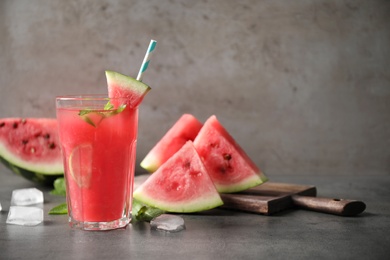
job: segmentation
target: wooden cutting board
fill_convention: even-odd
[[[360,201],[352,200],[328,198],[321,198],[317,197],[317,190],[315,186],[270,182],[266,182],[266,183],[239,193],[229,194],[221,194],[221,197],[224,203],[223,208],[241,210],[260,214],[271,215],[283,210],[298,206],[306,209],[344,216],[354,216],[364,211],[366,207],[364,203]]]

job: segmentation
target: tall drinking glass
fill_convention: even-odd
[[[71,227],[87,230],[107,230],[125,227],[131,221],[131,211],[138,124],[138,108],[126,107],[126,99],[111,99],[98,95],[91,96],[64,96],[56,98],[56,109],[59,128],[59,134],[64,163],[69,222]]]

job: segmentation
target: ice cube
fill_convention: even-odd
[[[161,230],[171,232],[178,232],[185,229],[185,225],[184,220],[182,217],[174,215],[167,214],[163,214],[151,220],[150,225],[151,225],[151,229],[156,230]]]
[[[39,224],[43,221],[43,211],[41,208],[35,207],[15,206],[11,206],[9,210],[9,213],[6,222],[8,224],[10,224],[28,226],[35,226]]]
[[[27,188],[25,189],[21,189],[13,190],[12,195],[11,201],[11,205],[18,206],[24,206],[36,204],[41,203],[44,201],[43,192],[35,188]]]

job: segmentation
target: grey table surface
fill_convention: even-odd
[[[41,187],[14,174],[0,164],[0,199],[3,209],[0,213],[0,259],[210,259],[388,259],[390,253],[390,176],[370,174],[363,176],[344,175],[340,176],[268,176],[275,181],[315,185],[318,190],[318,196],[355,199],[364,201],[367,206],[365,212],[355,217],[343,217],[298,209],[287,210],[273,216],[266,216],[222,209],[215,209],[195,214],[181,214],[185,221],[186,230],[174,234],[150,229],[149,223],[145,222],[131,224],[125,229],[101,232],[73,230],[68,226],[66,215],[48,215],[48,211],[54,206],[64,201],[64,198],[49,194],[50,188]],[[12,189],[36,187],[44,191],[45,201],[43,205],[44,213],[44,222],[37,226],[29,227],[6,224]]]

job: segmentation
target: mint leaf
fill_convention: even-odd
[[[104,116],[107,117],[112,116],[118,114],[123,111],[126,107],[126,106],[127,105],[123,104],[121,105],[115,110],[108,112],[103,112]]]
[[[83,116],[89,113],[93,112],[93,110],[87,109],[83,110],[80,110],[78,114],[78,115]]]
[[[126,106],[127,105],[123,104],[117,108],[116,112],[117,114],[123,111],[126,107]]]
[[[162,214],[166,212],[160,209],[146,206],[143,206],[139,211],[136,216],[135,219],[138,221],[144,221],[149,222],[153,219],[161,215]]]
[[[63,203],[51,209],[48,213],[48,214],[53,215],[60,215],[67,214],[68,212],[67,203]]]
[[[94,127],[96,127],[96,125],[93,121],[88,115],[90,113],[94,112],[95,111],[88,109],[84,109],[86,110],[80,110],[78,114],[83,120]]]
[[[111,110],[113,111],[101,112],[97,112],[93,110],[90,109],[80,110],[78,114],[83,120],[94,127],[97,127],[103,119],[120,113],[121,112],[126,108],[126,105],[124,104],[120,105],[117,109],[113,110],[112,110],[114,107],[109,100],[104,107],[104,110]],[[89,117],[88,114],[90,113],[94,113],[100,116],[100,120],[99,120],[96,122]]]
[[[134,199],[133,201],[132,212],[132,221],[134,221],[143,222],[141,221],[150,222],[153,218],[157,217],[162,214],[166,212],[160,209],[148,206]],[[48,214],[55,215],[60,215],[67,214],[68,212],[67,203],[63,203],[56,206],[50,210]]]
[[[62,177],[60,177],[55,180],[53,184],[54,188],[50,193],[54,195],[66,196],[66,192],[65,179]]]
[[[84,115],[83,117],[82,115],[83,120],[94,127],[96,127],[96,125],[90,117]],[[101,121],[100,119],[99,123]]]
[[[105,106],[104,109],[105,110],[110,110],[114,108],[114,106],[110,103],[112,102],[108,101]]]
[[[138,201],[138,200],[133,199],[132,214],[132,221],[144,221],[149,222],[154,218],[164,213],[166,212],[162,210],[157,208],[151,207]]]

